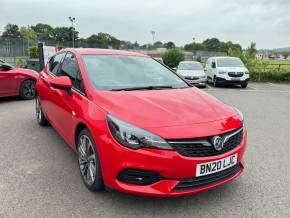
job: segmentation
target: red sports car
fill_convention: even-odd
[[[39,76],[36,86],[36,108],[37,122],[41,125],[51,124],[70,146],[74,150],[78,153],[78,161],[81,177],[87,188],[93,191],[99,190],[106,186],[113,189],[134,194],[157,196],[178,196],[194,193],[212,188],[228,182],[241,174],[244,168],[243,156],[246,148],[247,133],[244,126],[242,113],[238,110],[223,103],[202,91],[189,85],[181,78],[164,65],[149,57],[142,54],[123,51],[91,49],[66,49],[54,55]]]
[[[36,71],[25,69],[20,68],[16,68],[1,60],[0,61],[0,97],[13,96],[19,96],[23,99],[28,100],[33,99],[35,96],[35,85],[38,75]]]

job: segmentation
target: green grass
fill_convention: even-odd
[[[265,71],[282,71],[280,72],[290,71],[290,60],[258,60],[255,67],[254,68]]]

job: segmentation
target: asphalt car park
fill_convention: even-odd
[[[290,213],[289,203],[290,199],[290,180],[289,161],[290,149],[289,144],[290,136],[289,132],[290,126],[290,86],[286,85],[250,83],[246,90],[239,87],[214,87],[210,85],[203,90],[228,104],[236,107],[244,112],[246,125],[248,129],[248,147],[245,155],[246,169],[240,177],[227,184],[205,192],[184,197],[174,198],[160,198],[140,197],[114,192],[106,192],[92,193],[84,187],[80,178],[77,162],[77,157],[55,131],[50,127],[39,127],[35,119],[35,101],[22,101],[17,98],[6,98],[0,99],[0,149],[0,217],[141,217],[280,217],[287,217]]]

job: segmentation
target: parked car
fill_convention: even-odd
[[[176,74],[151,58],[143,54],[117,50],[85,49],[65,49],[55,54],[40,74],[36,86],[36,116],[38,124],[42,126],[50,123],[78,155],[78,163],[82,180],[88,189],[94,191],[101,190],[105,186],[119,191],[142,195],[161,196],[179,196],[206,190],[226,183],[240,175],[244,169],[244,162],[243,157],[246,147],[247,133],[244,126],[242,113],[238,110],[223,103],[206,93],[194,87],[190,86]]]
[[[201,63],[196,61],[184,61],[180,62],[176,70],[176,72],[184,78],[187,82],[196,86],[202,87],[206,87],[206,75],[204,71],[204,69]]]
[[[206,63],[206,67],[207,81],[211,83],[215,86],[222,84],[237,85],[241,85],[242,88],[246,88],[248,84],[248,82],[250,78],[249,74],[249,70],[247,69],[243,63],[240,58],[232,57],[210,57]]]
[[[0,61],[0,97],[15,96],[19,96],[23,99],[28,100],[33,99],[35,95],[35,83],[37,79],[38,73],[32,70],[25,69],[13,67],[13,66],[1,60]]]

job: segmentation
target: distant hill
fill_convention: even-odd
[[[273,51],[277,52],[281,52],[285,51],[290,52],[290,47],[285,47],[287,48],[281,48],[273,49]]]

